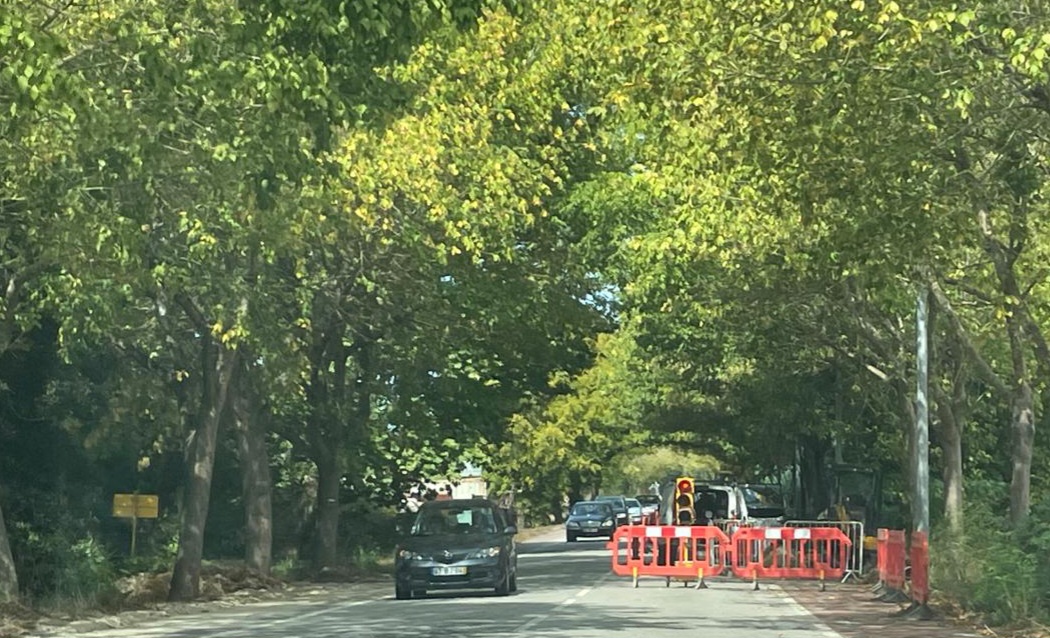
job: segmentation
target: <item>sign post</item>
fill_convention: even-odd
[[[114,494],[113,501],[113,517],[131,519],[132,529],[130,555],[135,556],[137,540],[137,522],[139,518],[157,518],[159,514],[159,500],[157,495],[148,494],[144,495],[135,493],[131,494]]]

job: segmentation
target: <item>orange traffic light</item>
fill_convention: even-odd
[[[695,520],[695,492],[693,478],[681,477],[676,480],[675,487],[675,495],[673,503],[674,524],[679,525],[692,525]]]

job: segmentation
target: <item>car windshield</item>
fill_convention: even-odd
[[[749,507],[766,507],[766,497],[757,491],[750,488],[743,488],[743,492],[745,501]]]
[[[496,532],[496,519],[492,508],[481,506],[474,507],[425,507],[420,510],[411,531],[412,536],[425,536],[447,534],[491,534]]]
[[[572,509],[571,514],[577,516],[604,515],[608,515],[612,512],[608,504],[595,502],[577,502]]]
[[[659,497],[655,495],[639,495],[635,498],[643,505],[659,505],[660,501]]]
[[[629,511],[641,511],[641,503],[635,499],[626,499],[627,506]]]
[[[597,497],[594,501],[607,503],[614,509],[620,511],[626,511],[626,504],[623,497]]]
[[[729,518],[729,495],[726,491],[718,490],[699,490],[696,494],[695,508],[704,520],[712,518],[719,519]]]

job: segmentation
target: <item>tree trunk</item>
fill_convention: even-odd
[[[907,429],[906,436],[906,449],[901,460],[905,471],[906,485],[908,486],[907,499],[908,512],[915,512],[914,496],[917,492],[916,488],[917,480],[915,459],[917,446],[915,422],[918,417],[914,395],[903,380],[898,379],[894,381],[893,385],[899,398],[902,421]]]
[[[957,403],[952,401],[936,382],[931,387],[935,396],[944,466],[943,477],[945,493],[944,509],[951,533],[958,536],[963,530],[963,520],[964,486],[961,435],[961,427],[956,413]]]
[[[317,515],[317,546],[316,565],[318,569],[332,568],[337,565],[338,555],[338,540],[340,509],[339,495],[342,476],[338,453],[335,449],[322,451],[316,458],[318,478]]]
[[[1010,520],[1016,527],[1028,516],[1030,504],[1030,488],[1035,426],[1034,405],[1032,387],[1025,381],[1020,381],[1016,389],[1012,407],[1012,472],[1010,490]]]
[[[237,357],[237,351],[228,349],[202,336],[202,386],[201,399],[194,430],[188,439],[186,453],[187,469],[181,514],[179,544],[168,596],[169,601],[189,601],[199,596],[200,572],[216,448],[217,434],[225,405],[230,380]]]
[[[570,472],[568,497],[570,506],[579,501],[584,500],[583,493],[583,480],[579,472],[572,471],[574,472]]]
[[[801,435],[798,442],[799,466],[798,505],[800,511],[796,514],[802,519],[813,519],[826,512],[832,503],[831,486],[829,482],[827,456],[827,444],[813,436]]]
[[[245,510],[246,532],[245,562],[249,569],[262,574],[268,574],[271,568],[272,550],[272,489],[269,463],[261,412],[258,408],[257,398],[251,391],[246,379],[242,377],[241,382],[236,385],[236,394],[231,399],[242,481],[242,491]]]
[[[8,603],[13,602],[18,598],[19,590],[17,575],[9,542],[2,507],[0,507],[0,603]]]

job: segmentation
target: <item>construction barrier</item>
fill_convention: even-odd
[[[831,527],[840,529],[848,538],[851,544],[851,550],[847,555],[847,559],[842,580],[846,581],[852,577],[860,579],[864,574],[864,547],[865,531],[863,522],[859,521],[804,520],[786,521],[784,527],[805,528],[827,528]],[[834,548],[837,555],[839,548]]]
[[[876,566],[879,586],[885,586],[885,571],[887,564],[887,550],[888,534],[889,530],[885,528],[878,528],[877,533]]]
[[[710,522],[710,525],[719,528],[731,538],[736,531],[741,528],[747,528],[754,527],[754,524],[750,521],[743,521],[736,519],[715,519]]]
[[[851,545],[851,541],[845,533],[838,527],[786,528],[741,528],[733,535],[732,542],[733,551],[732,570],[737,577],[753,579],[757,588],[759,579],[818,579],[823,584],[825,579],[842,579],[846,572]]]
[[[924,606],[928,603],[929,595],[929,546],[927,532],[913,532],[911,539],[910,557],[911,565],[910,573],[911,579],[911,597],[914,604]]]
[[[722,555],[730,545],[730,538],[717,527],[685,526],[631,526],[618,528],[607,545],[612,554],[612,571],[619,576],[632,576],[635,588],[641,576],[664,577],[668,585],[672,579],[697,582],[697,588],[707,587],[703,579],[709,576],[718,576],[726,569]]]
[[[886,590],[882,596],[883,600],[898,600],[902,597],[906,580],[905,568],[906,564],[906,541],[905,532],[901,530],[880,530],[885,532],[885,539],[879,541],[883,548],[882,554],[884,562],[879,564],[880,579],[883,583]]]

